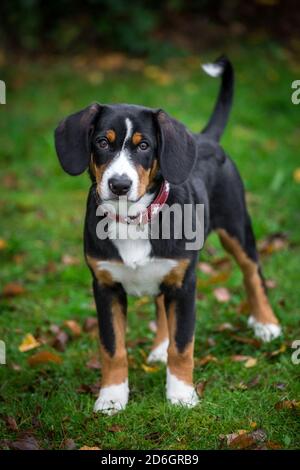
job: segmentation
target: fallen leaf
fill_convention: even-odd
[[[217,327],[216,331],[221,332],[225,331],[229,331],[234,330],[234,328],[232,324],[228,322],[226,322],[221,324]]]
[[[233,355],[230,357],[231,361],[236,362],[242,362],[247,361],[252,358],[250,357],[252,356],[242,355]]]
[[[216,273],[214,268],[209,263],[205,262],[199,262],[198,264],[198,268],[201,272],[205,274],[212,275]]]
[[[90,369],[94,369],[97,370],[101,369],[101,364],[98,357],[97,356],[93,356],[86,364],[86,367]]]
[[[206,386],[208,381],[206,380],[202,381],[197,383],[195,388],[197,393],[200,398],[203,398]]]
[[[206,340],[208,346],[211,347],[215,347],[217,343],[216,344],[216,340],[212,337],[208,337]]]
[[[80,260],[77,258],[71,255],[66,254],[62,256],[62,263],[67,266],[71,266],[80,264]]]
[[[90,394],[96,397],[99,395],[100,385],[101,387],[100,381],[97,382],[93,384],[82,384],[75,390],[79,393],[88,394]]]
[[[232,440],[229,445],[230,448],[239,449],[246,449],[252,447],[255,443],[255,441],[252,436],[246,433],[244,433],[239,435]]]
[[[13,450],[39,450],[40,448],[38,443],[35,438],[31,435],[25,435],[24,437],[20,438],[16,441],[14,442],[10,442],[9,447]]]
[[[3,239],[0,238],[0,251],[6,249],[7,247],[7,242]]]
[[[84,322],[83,329],[85,332],[89,332],[95,329],[98,329],[98,321],[96,317],[87,317]]]
[[[269,255],[275,252],[277,252],[284,249],[288,247],[288,241],[286,233],[280,232],[275,232],[264,239],[259,241],[258,244],[260,254],[265,255]]]
[[[284,383],[275,383],[274,386],[276,388],[283,391],[286,390],[286,384]]]
[[[214,356],[210,354],[207,355],[199,359],[197,359],[195,360],[195,364],[198,366],[204,366],[210,362],[218,362],[218,359]]]
[[[150,331],[152,331],[154,334],[157,330],[157,325],[155,321],[150,321],[148,324]]]
[[[81,326],[74,320],[66,320],[64,323],[65,326],[71,331],[73,335],[77,337],[81,335],[82,331]]]
[[[11,282],[13,283],[8,283],[8,284],[4,286],[3,291],[2,293],[4,297],[13,297],[21,295],[25,293],[25,288],[20,284],[16,282]]]
[[[246,434],[248,432],[245,430],[239,430],[236,432],[225,435],[222,434],[218,437],[223,440],[226,440],[226,444],[229,446],[233,440],[237,438],[238,436]]]
[[[211,263],[213,266],[214,267],[222,270],[229,271],[231,267],[231,260],[228,256],[224,257],[214,258]]]
[[[267,353],[265,354],[269,357],[275,357],[285,352],[287,348],[286,344],[282,344],[279,349],[273,351],[269,353]]]
[[[271,279],[267,279],[265,282],[266,287],[269,289],[273,289],[277,287],[277,282],[275,280]]]
[[[218,302],[224,303],[229,301],[231,297],[231,295],[228,289],[224,287],[218,287],[213,290],[213,293]]]
[[[18,427],[15,418],[11,416],[5,416],[4,419],[7,429],[11,430],[12,431],[17,431],[18,429]]]
[[[50,351],[45,350],[37,353],[33,355],[28,358],[28,362],[30,366],[35,366],[41,364],[54,363],[58,364],[62,363],[62,358],[56,354]]]
[[[293,173],[293,178],[296,183],[300,183],[300,169],[299,167],[295,169]]]
[[[245,300],[238,305],[236,310],[238,314],[240,314],[245,315],[250,313],[250,308],[248,302]]]
[[[76,444],[74,440],[69,438],[67,439],[65,439],[62,443],[61,448],[65,450],[75,450],[76,448]]]
[[[229,279],[230,275],[230,272],[224,271],[211,276],[207,279],[204,279],[198,278],[197,283],[197,288],[206,287],[220,283],[224,283],[225,282]]]
[[[40,346],[41,344],[35,338],[31,333],[29,333],[23,338],[22,342],[19,346],[18,348],[20,352],[26,352],[30,350],[34,349]]]
[[[94,451],[101,450],[100,448],[95,446],[96,447],[91,447],[84,445],[86,446],[82,446],[79,450],[88,451]]]
[[[141,366],[143,370],[147,373],[152,373],[156,372],[161,368],[158,366],[149,366],[145,364],[142,364]]]
[[[256,428],[257,427],[257,423],[255,422],[250,422],[250,427],[252,428]]]
[[[257,359],[252,357],[250,357],[245,363],[245,367],[247,368],[251,368],[257,365]]]
[[[150,297],[148,296],[143,296],[141,297],[134,302],[135,308],[139,308],[150,303]]]
[[[236,341],[243,344],[247,344],[255,346],[257,348],[261,347],[261,343],[258,339],[245,337],[232,334],[230,334],[230,337]]]
[[[272,441],[267,441],[266,444],[267,448],[271,450],[282,449],[282,447],[279,443]]]
[[[286,400],[280,401],[275,404],[275,408],[276,410],[287,409],[299,409],[300,407],[300,401],[296,401],[295,399],[291,400]]]
[[[109,432],[115,433],[116,432],[120,432],[124,431],[124,428],[116,424],[111,426],[106,430]]]
[[[12,369],[19,372],[20,370],[21,372],[21,366],[19,364],[13,363],[12,362],[11,367]]]
[[[66,346],[69,340],[69,338],[68,334],[64,331],[59,329],[56,335],[51,344],[55,349],[61,352],[64,352],[66,348]]]

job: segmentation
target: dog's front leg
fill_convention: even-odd
[[[94,411],[99,411],[111,415],[125,408],[128,401],[129,392],[128,383],[128,371],[127,354],[125,344],[126,322],[127,299],[126,294],[120,285],[106,286],[94,280],[93,287],[99,322],[100,342],[102,369],[102,377],[99,395],[94,407]]]
[[[193,385],[194,348],[195,310],[195,288],[196,282],[194,277],[187,282],[180,288],[168,289],[165,295],[165,303],[168,321],[169,335],[169,341],[167,367],[167,382],[166,386],[167,398],[171,403],[188,407],[194,407],[198,402],[198,398]]]

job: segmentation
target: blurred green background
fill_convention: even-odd
[[[7,89],[6,104],[0,106],[0,339],[6,341],[7,366],[0,365],[0,448],[80,448],[85,445],[108,449],[194,449],[231,447],[229,435],[243,431],[249,436],[238,445],[254,448],[299,448],[299,367],[291,362],[292,342],[300,338],[299,311],[300,200],[299,107],[291,102],[291,83],[300,77],[299,8],[296,1],[263,0],[251,1],[112,1],[102,0],[47,2],[30,0],[0,3],[0,79],[5,81]],[[163,108],[194,131],[201,129],[209,118],[220,83],[200,71],[200,63],[211,60],[225,52],[233,62],[236,73],[236,90],[233,110],[222,143],[239,167],[246,188],[247,198],[257,237],[271,302],[283,326],[284,336],[272,344],[262,345],[254,341],[246,321],[248,312],[240,273],[224,254],[215,235],[209,239],[201,255],[198,274],[195,380],[205,392],[200,405],[192,411],[169,407],[164,397],[165,371],[164,366],[146,367],[146,355],[150,349],[153,332],[148,323],[155,318],[152,298],[130,299],[128,317],[128,345],[130,368],[131,399],[126,411],[112,418],[93,415],[92,409],[100,378],[97,331],[86,326],[95,313],[90,284],[90,274],[84,263],[82,251],[82,234],[85,203],[89,182],[86,174],[74,179],[62,172],[54,151],[53,130],[61,118],[94,102],[128,102]],[[28,351],[22,352],[24,339],[30,333],[36,341]],[[48,355],[39,365],[33,366],[32,358],[44,350]],[[252,357],[252,368],[235,356]],[[220,301],[219,288],[225,289],[226,301]],[[251,432],[261,430],[254,438]]]

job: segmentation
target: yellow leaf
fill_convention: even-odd
[[[245,367],[248,368],[252,368],[252,367],[256,366],[257,362],[257,359],[255,358],[249,358],[245,363]]]
[[[26,352],[30,350],[34,349],[40,346],[40,344],[34,337],[31,333],[29,333],[23,338],[22,342],[19,346],[19,348],[18,348],[20,352]]]
[[[293,173],[293,177],[295,182],[298,183],[300,183],[300,168],[296,168]]]
[[[148,373],[153,373],[159,370],[159,367],[157,366],[149,366],[145,364],[141,364],[143,365],[141,366],[144,371]]]
[[[4,239],[0,239],[0,250],[4,250],[7,246],[7,243]]]

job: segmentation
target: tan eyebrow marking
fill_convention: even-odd
[[[106,136],[109,141],[109,142],[113,143],[116,139],[116,132],[113,130],[111,129],[106,132]]]
[[[136,132],[133,134],[132,141],[134,145],[138,145],[141,142],[143,137],[141,133],[137,132]]]

